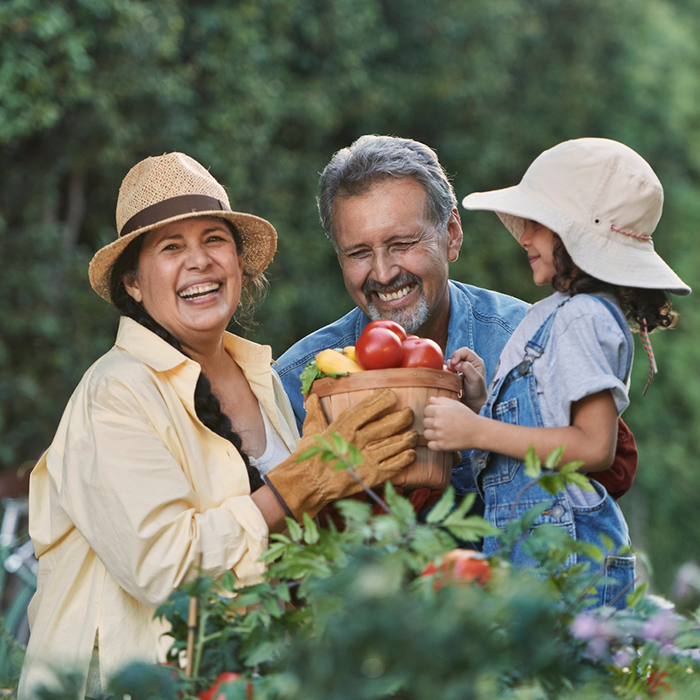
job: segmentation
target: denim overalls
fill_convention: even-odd
[[[523,461],[492,452],[473,451],[472,460],[475,480],[485,502],[485,518],[502,530],[508,521],[522,517],[526,511],[539,504],[546,503],[551,505],[535,520],[535,526],[547,523],[563,526],[573,538],[603,546],[597,535],[604,534],[612,540],[615,548],[630,544],[627,525],[617,503],[598,482],[590,480],[601,499],[592,506],[582,507],[573,505],[567,491],[554,496],[538,486],[532,486],[521,493],[522,488],[533,481],[525,473]],[[532,365],[544,352],[556,314],[572,298],[568,298],[561,303],[544,322],[526,345],[523,360],[490,388],[488,400],[481,409],[480,415],[509,423],[525,426],[542,427],[543,423]],[[626,595],[633,590],[635,556],[620,556],[612,554],[601,563],[591,561],[589,571],[596,573],[602,571],[603,575],[618,582],[598,586],[599,604],[624,608]],[[628,329],[627,321],[617,306],[600,296],[588,295],[606,305],[623,329]],[[527,566],[537,565],[518,545],[511,554],[512,564]],[[483,552],[489,556],[500,548],[499,539],[490,535],[484,539]],[[629,343],[626,379],[631,369],[633,346]],[[576,562],[576,555],[572,554],[567,561],[567,566]],[[629,583],[629,588],[615,600],[618,595]]]

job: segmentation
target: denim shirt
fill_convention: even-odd
[[[449,280],[450,308],[446,354],[447,358],[457,349],[465,346],[471,348],[485,361],[487,384],[496,368],[502,349],[524,316],[528,305],[524,302],[503,294]],[[278,359],[277,371],[291,402],[300,430],[305,416],[300,375],[307,363],[319,352],[328,348],[340,348],[355,344],[362,331],[371,320],[357,307],[339,320],[320,329],[297,342]],[[470,452],[462,452],[462,460],[452,471],[452,483],[459,497],[477,490],[471,470]]]

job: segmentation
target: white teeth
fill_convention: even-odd
[[[409,285],[397,291],[389,294],[384,294],[377,291],[377,294],[381,301],[385,302],[400,299],[407,295],[411,289]]]
[[[212,292],[217,291],[221,285],[217,283],[210,283],[208,284],[200,284],[191,286],[179,293],[180,297],[185,299],[206,294]]]

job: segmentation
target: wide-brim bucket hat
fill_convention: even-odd
[[[494,211],[514,237],[519,241],[527,219],[536,221],[558,234],[574,263],[583,271],[603,281],[620,286],[663,290],[685,296],[692,291],[655,251],[652,237],[661,216],[663,205],[663,188],[651,166],[632,149],[616,141],[599,138],[581,138],[561,143],[538,156],[528,169],[518,185],[499,190],[469,194],[462,202],[465,209]]]
[[[259,276],[268,267],[276,251],[277,235],[273,226],[266,220],[251,214],[232,211],[227,194],[224,189],[206,169],[196,161],[183,153],[173,152],[160,156],[147,158],[136,165],[128,172],[120,187],[116,211],[117,239],[96,252],[89,265],[89,279],[94,290],[103,298],[110,302],[110,277],[114,263],[129,243],[142,234],[169,223],[192,217],[215,217],[225,219],[233,224],[241,237],[243,265],[246,283]]]

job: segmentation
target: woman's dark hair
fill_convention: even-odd
[[[552,280],[552,285],[555,290],[568,293],[572,296],[584,293],[593,294],[603,292],[614,296],[628,320],[635,322],[640,329],[645,322],[649,333],[657,327],[670,328],[677,323],[678,313],[671,308],[671,304],[665,291],[660,289],[644,289],[611,284],[598,279],[577,268],[559,236],[554,232],[553,260],[556,273]]]
[[[180,342],[173,335],[154,320],[145,310],[126,290],[124,280],[137,274],[139,258],[145,235],[140,235],[130,242],[115,262],[110,274],[110,293],[112,302],[122,314],[136,321],[186,355]],[[233,431],[231,422],[227,415],[223,413],[218,399],[211,390],[211,383],[203,372],[200,372],[194,395],[194,402],[196,414],[202,423],[216,434],[230,441],[239,453],[245,464],[252,493],[262,486],[264,482],[257,468],[252,465],[248,456],[242,448],[242,440],[239,434]],[[238,251],[241,249],[240,235],[230,223]]]

